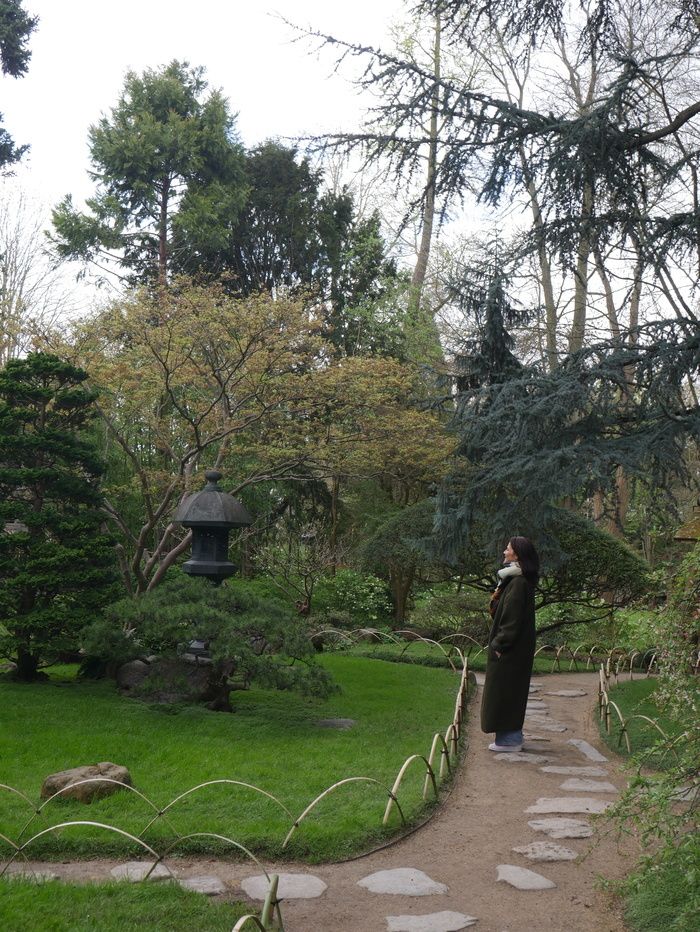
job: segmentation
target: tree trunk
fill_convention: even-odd
[[[17,667],[14,676],[15,679],[24,682],[31,682],[39,678],[38,667],[38,657],[29,650],[23,645],[19,645],[17,652]]]
[[[401,627],[405,624],[407,604],[415,573],[412,567],[407,572],[393,567],[390,570],[390,589],[394,605],[394,620],[397,627]]]
[[[409,303],[409,314],[411,319],[417,322],[420,318],[421,302],[424,284],[428,266],[435,216],[435,181],[437,162],[439,87],[441,68],[440,58],[441,50],[441,22],[439,14],[435,19],[433,62],[434,89],[432,94],[428,152],[428,164],[425,195],[425,207],[423,211],[421,237],[416,264],[412,276]]]
[[[158,283],[161,288],[165,288],[167,284],[168,254],[168,212],[170,188],[170,179],[166,177],[163,181],[163,185],[161,193],[158,235]]]
[[[587,315],[588,283],[588,267],[591,250],[590,230],[589,226],[593,209],[593,189],[591,183],[585,183],[584,188],[581,216],[581,233],[578,246],[575,276],[574,311],[569,340],[569,353],[575,353],[581,349],[584,341]]]

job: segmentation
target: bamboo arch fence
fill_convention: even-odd
[[[599,665],[598,698],[598,708],[600,721],[604,724],[607,735],[611,734],[613,727],[613,718],[619,729],[617,747],[621,747],[624,738],[627,754],[632,754],[632,746],[629,734],[629,725],[634,721],[643,721],[651,729],[657,732],[665,742],[664,754],[672,751],[677,757],[676,744],[688,736],[686,731],[672,739],[661,727],[656,720],[646,715],[638,713],[625,717],[617,704],[610,696],[611,686],[619,684],[619,676],[622,671],[617,662],[609,658],[606,662]],[[654,653],[653,662],[655,663],[656,657]],[[632,675],[630,667],[630,679]]]
[[[297,817],[274,795],[255,785],[232,779],[206,781],[179,794],[163,807],[158,806],[138,789],[119,783],[119,788],[136,795],[152,810],[152,816],[139,834],[135,835],[116,826],[87,820],[61,822],[44,828],[22,841],[35,821],[45,815],[46,808],[75,785],[118,783],[106,777],[88,778],[65,787],[38,805],[16,788],[0,783],[0,792],[7,792],[19,800],[32,812],[14,840],[0,832],[0,845],[10,849],[9,855],[0,859],[0,879],[4,876],[12,864],[20,857],[28,865],[27,849],[39,839],[49,834],[76,827],[88,827],[93,830],[115,833],[137,845],[152,862],[143,879],[148,879],[159,864],[163,864],[183,843],[193,838],[210,838],[229,845],[254,862],[267,878],[268,892],[260,914],[250,913],[240,918],[231,932],[284,930],[277,892],[278,875],[268,875],[261,863],[249,849],[230,837],[212,832],[199,832],[183,835],[177,832],[168,818],[168,813],[183,800],[210,786],[241,787],[263,795],[283,811],[291,824],[281,846],[284,850],[299,827],[322,800],[349,784],[361,783],[378,788],[388,797],[381,825],[387,826],[395,808],[405,828],[407,821],[400,803],[399,793],[406,773],[415,766],[426,767],[422,796],[427,799],[432,788],[433,797],[438,800],[440,783],[453,772],[458,756],[467,701],[476,679],[469,669],[468,660],[458,646],[448,651],[436,642],[431,642],[446,655],[454,672],[461,673],[455,699],[453,717],[445,732],[435,732],[427,756],[417,753],[410,755],[401,766],[391,787],[371,777],[348,777],[333,784],[313,799]],[[161,819],[176,838],[163,850],[158,852],[142,837]],[[450,654],[457,654],[461,664],[460,672],[450,658]]]

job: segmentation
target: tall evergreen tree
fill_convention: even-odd
[[[506,537],[519,532],[537,538],[555,559],[561,555],[556,538],[556,506],[565,501],[578,504],[599,490],[612,488],[618,467],[644,485],[668,490],[672,476],[688,479],[683,454],[689,438],[700,443],[700,410],[687,381],[700,377],[700,329],[662,321],[640,327],[631,340],[598,345],[569,356],[553,373],[526,366],[501,383],[475,386],[459,395],[454,427],[460,438],[455,468],[438,495],[436,539],[443,556],[453,561],[471,545],[495,554]],[[627,404],[620,406],[621,392],[626,392]]]
[[[22,7],[22,0],[0,0],[0,64],[4,75],[20,77],[26,74],[31,53],[27,45],[30,35],[36,27],[38,20],[27,13]],[[0,122],[0,170],[18,161],[26,150],[27,146],[16,147],[12,138]]]
[[[10,361],[0,373],[0,528],[0,655],[17,663],[17,678],[27,681],[36,678],[41,664],[53,659],[60,651],[76,649],[80,630],[99,613],[102,607],[117,596],[113,542],[104,531],[99,479],[102,467],[90,426],[95,413],[95,393],[86,387],[87,374],[49,354],[38,353]]]
[[[69,194],[53,211],[55,253],[61,258],[118,267],[130,281],[166,283],[174,262],[173,241],[176,237],[212,248],[221,242],[223,217],[228,221],[241,209],[245,193],[242,168],[243,156],[227,101],[217,90],[208,95],[203,69],[190,67],[188,63],[175,61],[158,71],[128,72],[118,105],[90,129],[90,153],[98,188],[96,195],[87,201],[87,213],[76,209]]]
[[[232,294],[247,297],[262,290],[267,293],[310,291],[325,304],[328,337],[342,355],[386,349],[380,335],[381,328],[362,318],[364,309],[388,293],[397,276],[394,263],[387,258],[378,215],[358,218],[354,199],[348,191],[323,191],[323,170],[312,168],[307,158],[298,158],[297,149],[269,140],[245,154],[244,163],[246,197],[242,210],[220,218],[219,236],[200,238],[198,228],[183,225],[175,230],[174,264],[183,272],[205,279],[223,279]]]

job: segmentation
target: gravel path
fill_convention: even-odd
[[[286,932],[452,932],[472,926],[479,932],[619,932],[625,928],[621,917],[612,911],[609,897],[598,889],[597,878],[618,879],[633,869],[636,852],[622,850],[603,820],[591,820],[590,812],[604,809],[627,780],[618,762],[595,759],[611,757],[598,740],[596,717],[597,673],[542,676],[533,681],[532,702],[525,728],[525,755],[497,755],[487,750],[488,739],[478,727],[478,696],[471,702],[467,733],[469,746],[447,802],[426,826],[393,846],[354,861],[335,865],[265,864],[266,870],[287,875],[312,875],[312,898],[296,898],[302,878],[293,876],[281,882],[282,912]],[[220,880],[229,895],[245,899],[241,883],[255,896],[248,882],[258,871],[250,864],[184,859],[168,864],[179,879],[206,876]],[[105,879],[120,861],[32,865],[71,880]],[[385,884],[404,892],[373,892]],[[542,889],[521,889],[511,884],[534,884]],[[558,837],[584,834],[590,825],[592,837]],[[551,820],[570,820],[556,827]]]

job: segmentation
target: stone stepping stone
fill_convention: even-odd
[[[5,876],[10,878],[17,877],[23,880],[39,884],[45,882],[59,880],[60,875],[50,870],[42,869],[34,869],[27,867],[21,867],[17,869],[10,868]]]
[[[575,777],[570,778],[561,784],[560,788],[566,791],[581,792],[600,792],[617,794],[618,790],[612,783],[605,781],[599,781],[588,779],[583,779]]]
[[[414,915],[386,916],[388,932],[459,932],[477,923],[477,918],[451,911],[444,911],[418,916]]]
[[[373,893],[386,894],[396,894],[410,896],[423,896],[448,893],[448,889],[446,885],[435,881],[422,871],[411,868],[399,868],[374,872],[356,883]]]
[[[578,856],[577,852],[565,847],[556,844],[552,842],[540,841],[536,841],[526,845],[512,848],[515,853],[523,854],[527,858],[531,860],[544,862],[563,861],[575,860]]]
[[[320,897],[327,888],[327,884],[319,878],[310,874],[303,874],[279,873],[278,895],[279,899],[308,899]],[[269,891],[269,879],[264,875],[256,875],[247,878],[241,882],[241,887],[250,899],[265,900]]]
[[[567,726],[562,723],[556,722],[550,722],[534,716],[528,716],[529,723],[536,726],[538,729],[551,732],[563,733],[568,730]]]
[[[132,882],[139,882],[144,880],[153,866],[152,862],[131,861],[113,868],[110,871],[111,876],[118,880],[126,880]],[[173,874],[164,864],[159,863],[153,870],[148,877],[149,881],[155,881],[167,879],[173,879]]]
[[[599,752],[591,745],[582,739],[573,738],[568,740],[568,743],[574,746],[586,757],[590,760],[596,762],[608,762],[608,759]]]
[[[598,777],[607,776],[608,771],[603,768],[592,766],[563,766],[553,765],[551,766],[544,766],[539,769],[543,772],[564,775],[575,776],[573,775],[582,776]]]
[[[551,742],[551,738],[537,734],[525,732],[523,737],[525,741],[543,742]]]
[[[557,839],[570,838],[588,838],[593,835],[593,831],[589,823],[583,820],[564,818],[552,818],[548,819],[532,820],[528,822],[528,826],[534,830],[545,833],[551,838]]]
[[[563,689],[544,693],[544,695],[550,696],[570,698],[582,697],[588,694],[584,689]]]
[[[498,760],[513,763],[523,763],[540,764],[548,762],[550,758],[545,756],[526,751],[520,751],[522,752],[501,754],[496,755]]]
[[[555,888],[556,884],[552,881],[533,871],[513,865],[497,865],[497,882],[503,881],[520,890],[541,890]]]
[[[536,685],[530,684],[529,688],[529,692],[532,693],[536,693],[540,691],[541,691],[542,687],[541,685]]]
[[[328,719],[319,720],[315,723],[318,727],[342,730],[349,730],[356,724],[356,720],[348,718],[332,718]]]
[[[681,786],[674,791],[671,795],[671,798],[677,801],[684,802],[693,802],[699,798],[700,798],[700,786]]]
[[[527,699],[527,708],[536,709],[547,709],[547,704],[542,699],[537,698],[533,699]]]
[[[559,798],[539,798],[535,804],[525,809],[526,813],[542,814],[553,813],[565,814],[570,813],[581,813],[598,814],[603,812],[610,807],[613,803],[596,798],[574,797],[563,797]]]
[[[214,876],[204,876],[204,875],[179,880],[179,885],[184,888],[201,894],[207,896],[216,896],[225,893],[227,888],[219,878]]]

